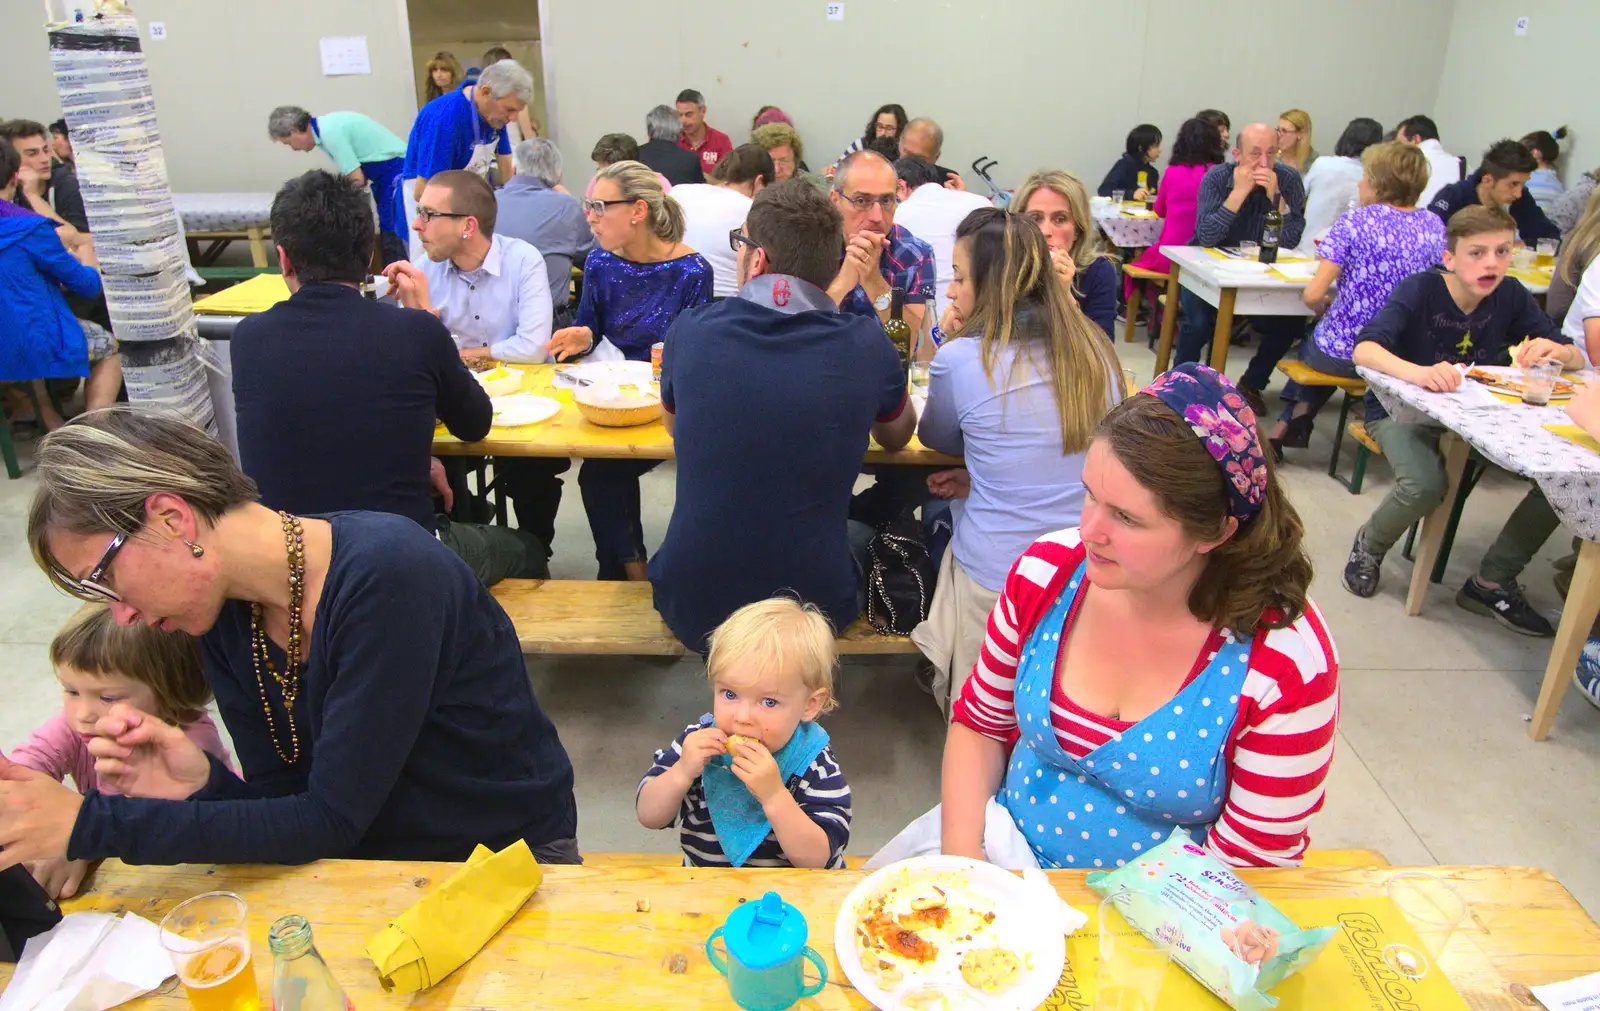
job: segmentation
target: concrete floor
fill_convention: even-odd
[[[1341,649],[1342,717],[1325,810],[1312,824],[1313,846],[1378,848],[1395,864],[1510,864],[1542,867],[1560,879],[1593,914],[1600,914],[1600,870],[1591,833],[1600,820],[1600,790],[1585,788],[1600,750],[1600,713],[1570,692],[1552,738],[1542,744],[1529,741],[1526,726],[1550,642],[1525,638],[1457,608],[1452,599],[1521,495],[1521,486],[1500,474],[1487,476],[1469,502],[1445,583],[1431,590],[1424,615],[1408,619],[1401,607],[1410,564],[1393,552],[1377,597],[1362,601],[1342,589],[1339,576],[1353,534],[1386,491],[1391,477],[1382,460],[1373,461],[1363,495],[1353,497],[1324,474],[1335,416],[1330,409],[1307,450],[1297,451],[1281,471],[1304,520],[1318,575],[1312,590]],[[633,816],[634,790],[654,751],[710,706],[708,690],[698,664],[644,660],[531,660],[529,667],[538,695],[555,720],[577,770],[581,845],[589,851],[676,851],[675,835],[642,829]],[[913,686],[909,659],[845,663],[839,685],[842,707],[825,721],[855,794],[855,821],[850,853],[869,854],[937,800],[943,725],[930,700]],[[24,516],[34,481],[29,474],[0,484],[0,746],[12,748],[59,703],[46,661],[46,643],[75,605],[52,589],[32,563],[24,542]],[[559,518],[554,573],[557,578],[593,578],[592,540],[571,480]],[[660,541],[670,509],[675,473],[670,463],[644,478],[645,525],[652,548]],[[1550,581],[1550,560],[1567,551],[1567,538],[1557,534],[1523,578],[1534,604],[1554,617],[1560,605]],[[1141,382],[1149,378],[1154,359],[1141,342],[1116,345]],[[1238,349],[1230,362],[1232,375],[1240,373],[1251,349]]]

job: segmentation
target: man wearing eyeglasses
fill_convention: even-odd
[[[936,270],[933,249],[894,221],[899,199],[899,179],[891,162],[873,151],[859,151],[843,159],[835,176],[830,198],[842,218],[845,247],[844,262],[827,292],[845,312],[888,320],[891,287],[905,291],[904,318],[914,334],[920,330],[928,301],[933,298]]]
[[[725,239],[737,252],[737,296],[681,314],[666,336],[661,385],[664,424],[676,441],[677,480],[675,506],[662,546],[648,563],[655,604],[670,629],[691,649],[704,650],[706,635],[738,607],[786,591],[818,606],[840,630],[857,618],[865,598],[866,549],[873,528],[848,519],[852,492],[870,435],[888,450],[905,446],[916,426],[897,352],[877,322],[839,312],[824,288],[836,272],[841,247],[839,215],[811,184],[795,178],[757,192],[743,227]]]

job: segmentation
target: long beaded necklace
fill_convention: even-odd
[[[269,657],[263,605],[257,602],[251,604],[251,644],[253,665],[271,741],[279,757],[288,765],[296,765],[300,756],[300,748],[294,718],[294,707],[300,691],[303,662],[302,635],[302,611],[305,565],[302,521],[280,509],[279,514],[283,527],[289,571],[288,639],[285,651],[285,668],[280,674]],[[287,750],[280,742],[267,692],[263,668],[279,689],[287,721],[289,742]]]

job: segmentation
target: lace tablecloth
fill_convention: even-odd
[[[1165,220],[1160,217],[1131,217],[1123,215],[1120,209],[1107,204],[1095,203],[1092,208],[1092,215],[1097,225],[1108,237],[1115,246],[1125,248],[1139,248],[1153,245],[1159,240]]]
[[[224,232],[243,231],[249,228],[268,228],[273,194],[268,192],[246,193],[173,193],[173,202],[186,232]]]
[[[1404,408],[1412,408],[1457,433],[1486,459],[1509,471],[1531,478],[1539,485],[1553,509],[1568,528],[1586,539],[1600,541],[1600,456],[1541,427],[1547,424],[1571,424],[1571,420],[1560,406],[1535,407],[1497,400],[1469,380],[1462,391],[1450,394],[1435,393],[1379,372],[1360,367],[1358,371],[1390,415],[1399,416]]]

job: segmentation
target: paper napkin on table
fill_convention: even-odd
[[[515,915],[542,882],[542,872],[525,841],[520,840],[497,853],[480,844],[463,865],[371,939],[365,951],[377,968],[383,990],[404,993],[422,990],[434,985],[471,959]]]
[[[174,972],[168,955],[161,945],[159,927],[135,914],[72,913],[48,931],[28,940],[10,983],[0,997],[0,1011],[103,1011],[155,990]]]
[[[1600,440],[1589,434],[1579,426],[1568,424],[1547,424],[1542,427],[1554,434],[1593,452],[1600,453]]]

